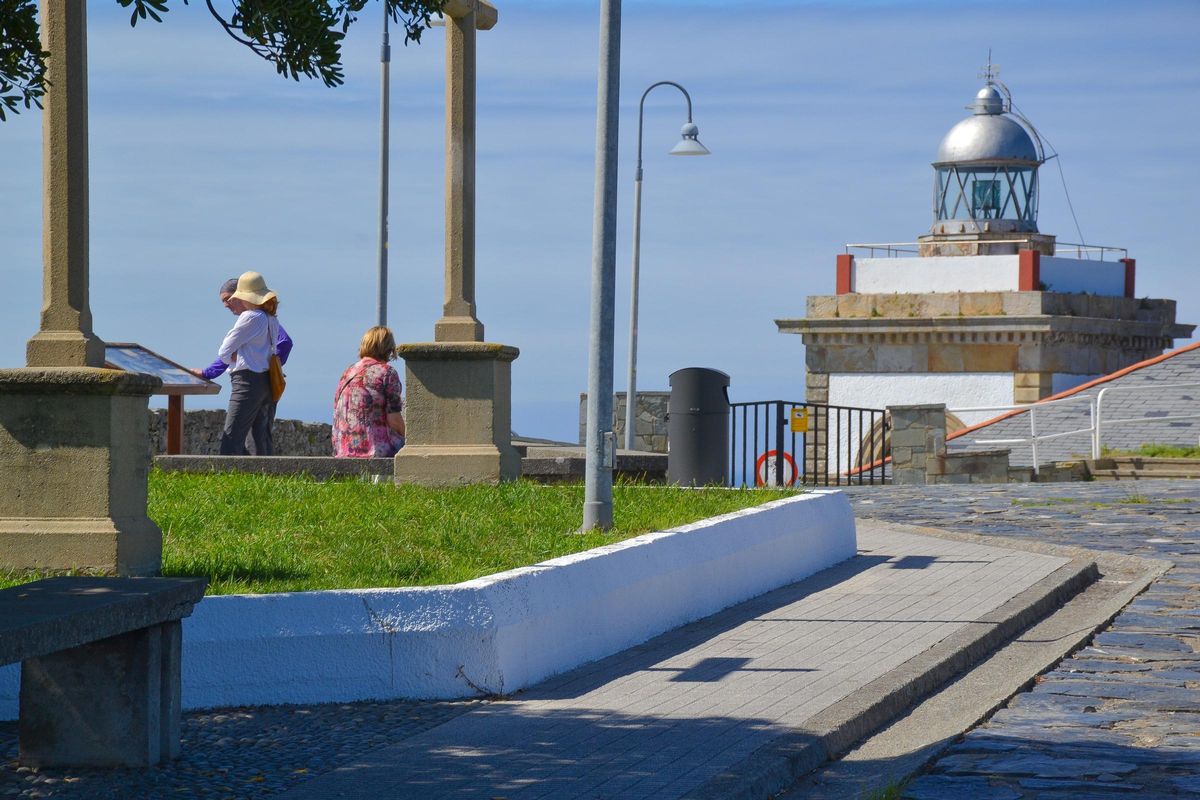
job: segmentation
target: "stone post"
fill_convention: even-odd
[[[148,396],[162,384],[159,378],[112,369],[60,368],[0,370],[0,569],[78,570],[98,574],[153,575],[161,569],[162,532],[147,515],[147,476],[151,462],[146,408]]]
[[[406,363],[406,445],[395,458],[395,482],[437,486],[496,482],[520,477],[520,456],[511,444],[511,363],[519,354],[516,348],[495,343],[453,343],[400,344],[398,350]]]
[[[475,0],[452,0],[443,7],[446,31],[446,60],[445,271],[445,297],[442,318],[435,323],[433,339],[437,342],[483,342],[484,326],[476,316],[475,289],[475,135],[476,101],[476,28],[489,29],[494,26],[498,15],[493,7]]]
[[[80,0],[42,0],[40,13],[42,46],[48,53],[46,80],[49,85],[44,101],[43,122],[43,235],[44,299],[39,330],[27,343],[27,366],[104,367],[104,343],[93,334],[89,300],[88,141],[87,114],[86,4]]]
[[[497,20],[496,8],[481,0],[449,0],[444,6],[447,49],[445,291],[444,315],[434,325],[434,342],[399,345],[398,354],[406,360],[406,445],[395,457],[395,482],[438,486],[507,480],[520,477],[520,456],[511,445],[511,363],[519,354],[518,348],[483,341],[484,329],[475,312],[475,30],[492,28]]]
[[[928,471],[930,463],[945,453],[946,426],[945,422],[946,406],[942,404],[922,404],[924,405],[888,406],[892,421],[891,436],[892,480],[894,484],[927,484],[929,476]]]
[[[40,18],[43,48],[49,51],[43,116],[44,200],[43,237],[44,300],[39,331],[27,343],[27,369],[0,370],[0,569],[79,570],[105,574],[149,575],[160,571],[162,533],[146,514],[147,478],[150,461],[146,412],[148,396],[162,384],[157,378],[104,369],[104,343],[93,334],[89,300],[89,245],[86,14],[84,0],[42,0]]]

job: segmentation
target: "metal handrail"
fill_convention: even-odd
[[[1120,258],[1128,258],[1128,249],[1120,247],[1061,242],[1056,242],[1055,247],[1055,256],[1066,256],[1073,253],[1078,260],[1090,260],[1090,254],[1098,253],[1102,262],[1107,253],[1120,254]],[[846,243],[843,250],[849,255],[851,249],[863,249],[871,251],[872,257],[877,250],[884,251],[890,258],[895,254],[916,254],[920,252],[916,249],[922,242],[887,242],[883,243]],[[979,244],[993,245],[1002,244],[1028,244],[1031,240],[1027,238],[983,240]]]
[[[1081,395],[1029,404],[1000,406],[967,407],[947,410],[953,413],[1016,410],[1029,412],[1030,428],[1030,437],[1011,439],[971,439],[974,444],[1020,444],[1029,443],[1031,447],[1034,473],[1039,475],[1038,442],[1085,433],[1091,433],[1092,459],[1100,459],[1102,450],[1103,404],[1105,396],[1110,392],[1162,391],[1168,389],[1200,389],[1200,383],[1179,384],[1150,384],[1138,386],[1112,386],[1103,388],[1095,395]],[[1042,435],[1037,434],[1036,413],[1039,408],[1087,400],[1089,407],[1090,423],[1088,427],[1064,432]],[[1200,419],[1200,413],[1194,414],[1157,417],[1120,418],[1108,420],[1107,424],[1158,422],[1192,419]]]
[[[1086,432],[1093,433],[1096,428],[1097,410],[1095,402],[1089,394],[1052,400],[1041,401],[1036,403],[998,406],[966,407],[947,410],[951,413],[957,414],[968,412],[1016,410],[1029,413],[1030,429],[1031,437],[1014,439],[972,439],[974,444],[1030,444],[1034,475],[1040,475],[1038,451],[1038,442]],[[1065,404],[1083,400],[1088,401],[1090,424],[1087,428],[1039,436],[1037,432],[1036,413],[1039,408]]]
[[[1169,384],[1165,385],[1151,384],[1139,386],[1118,386],[1106,387],[1099,392],[1096,399],[1096,410],[1093,436],[1092,453],[1093,459],[1099,459],[1102,451],[1102,408],[1105,395],[1112,391],[1144,391],[1148,390],[1161,391],[1166,389],[1185,388],[1200,388],[1200,383],[1188,383],[1186,384]],[[1200,414],[1194,415],[1181,415],[1161,417],[1145,417],[1118,419],[1109,420],[1109,424],[1146,422],[1157,422],[1186,419],[1200,419]]]

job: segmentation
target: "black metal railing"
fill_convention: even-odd
[[[884,410],[776,400],[731,404],[730,459],[730,481],[732,486],[763,485],[787,486],[800,484],[828,486],[884,483],[887,476],[885,459],[889,454],[889,423]]]

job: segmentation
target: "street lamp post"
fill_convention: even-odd
[[[628,386],[625,414],[625,450],[635,450],[637,330],[638,312],[642,181],[642,137],[644,113],[644,103],[647,95],[658,86],[669,85],[679,89],[687,100],[688,112],[687,122],[681,129],[681,141],[670,151],[670,155],[709,155],[710,151],[698,141],[698,128],[692,121],[692,107],[690,96],[682,86],[670,81],[660,81],[647,88],[643,94],[639,106],[637,165],[635,175],[633,244],[631,282],[631,300],[628,369]]]
[[[381,50],[381,136],[380,185],[378,264],[378,325],[385,326],[387,313],[388,250],[389,128],[390,49],[388,29],[389,4],[383,2],[384,22]]]
[[[585,454],[585,496],[581,531],[612,528],[612,473],[615,444],[612,431],[613,349],[615,274],[616,193],[620,58],[621,0],[600,0],[600,26],[596,154],[592,252],[587,419]]]

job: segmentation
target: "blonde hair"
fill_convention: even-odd
[[[272,316],[276,316],[278,308],[279,300],[277,296],[270,298],[261,304],[257,304],[247,303],[248,306],[261,310]]]
[[[360,343],[359,354],[360,358],[370,357],[380,361],[389,361],[397,357],[395,352],[396,346],[393,334],[390,329],[385,326],[374,326],[365,333]]]

